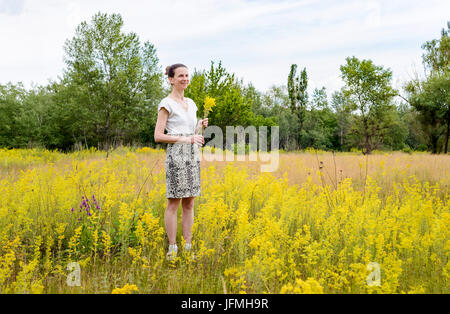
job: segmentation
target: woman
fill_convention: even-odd
[[[196,196],[200,196],[200,162],[198,145],[204,145],[204,137],[198,134],[202,126],[207,127],[208,119],[198,121],[196,116],[197,106],[191,99],[184,97],[184,91],[189,84],[189,75],[187,67],[182,64],[174,64],[166,68],[166,74],[172,87],[171,93],[161,101],[158,107],[158,116],[154,134],[155,142],[168,143],[165,162],[166,176],[166,195],[168,203],[165,213],[165,225],[169,242],[168,259],[175,258],[178,250],[176,242],[177,222],[177,211],[181,200],[183,212],[181,221],[186,252],[191,249],[194,201]],[[168,134],[163,134],[166,128]]]

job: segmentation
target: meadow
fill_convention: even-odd
[[[196,199],[193,233],[194,256],[181,251],[174,261],[166,261],[168,242],[164,231],[165,191],[164,150],[122,147],[108,153],[91,149],[66,154],[36,149],[0,150],[0,292],[8,293],[448,293],[450,239],[449,234],[450,217],[449,206],[450,155],[433,155],[426,153],[390,153],[376,152],[368,157],[358,153],[335,153],[318,151],[280,152],[279,169],[271,173],[261,173],[258,162],[245,161],[227,162],[209,162],[202,160],[202,195]],[[177,238],[180,249],[183,242],[179,224]],[[74,261],[79,269],[68,267]]]

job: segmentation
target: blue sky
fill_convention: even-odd
[[[300,68],[307,67],[311,89],[325,86],[330,93],[342,87],[339,67],[345,63],[345,58],[353,55],[361,59],[372,59],[374,63],[392,69],[394,76],[393,84],[398,87],[416,73],[423,72],[421,62],[422,44],[426,41],[439,37],[440,31],[450,19],[450,1],[362,0],[321,1],[307,0],[262,1],[234,0],[221,1],[211,0],[122,1],[114,0],[0,0],[0,84],[22,81],[27,87],[33,84],[45,84],[61,75],[64,67],[63,58],[63,43],[73,36],[76,27],[81,21],[88,20],[97,12],[120,13],[125,21],[124,31],[137,33],[142,41],[149,41],[155,45],[162,68],[173,63],[182,62],[192,69],[208,69],[211,61],[222,61],[223,66],[247,83],[252,82],[261,92],[273,85],[285,84],[291,63],[297,63]]]

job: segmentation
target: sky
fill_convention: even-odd
[[[25,86],[44,85],[61,77],[65,67],[63,46],[66,40],[74,36],[77,25],[83,21],[89,21],[96,12],[121,14],[124,21],[123,31],[136,33],[142,43],[148,41],[155,45],[162,70],[168,65],[181,62],[189,67],[190,71],[208,69],[211,61],[220,62],[230,72],[264,92],[274,85],[286,85],[291,64],[297,64],[299,69],[306,67],[309,79],[309,89],[326,87],[328,93],[338,90],[343,84],[340,75],[340,66],[345,64],[345,58],[353,56],[362,59],[370,59],[376,64],[393,70],[393,87],[401,87],[404,82],[412,78],[415,72],[424,72],[421,61],[422,43],[439,37],[442,29],[450,19],[450,1],[440,0],[417,1],[413,0],[296,0],[167,0],[161,1],[119,0],[0,0],[0,84],[23,82]]]

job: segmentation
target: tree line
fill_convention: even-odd
[[[286,85],[273,86],[263,93],[227,71],[221,62],[212,61],[209,69],[193,71],[190,84],[185,93],[197,103],[199,117],[203,116],[203,104],[206,96],[216,98],[216,105],[209,115],[209,124],[221,127],[224,132],[226,126],[279,126],[280,149],[289,150],[312,148],[337,151],[360,150],[368,155],[374,150],[430,151],[434,153],[447,153],[450,128],[450,57],[449,22],[446,29],[442,29],[440,38],[426,42],[423,47],[424,78],[416,77],[397,90],[392,87],[392,71],[369,60],[360,60],[354,56],[348,57],[340,68],[343,87],[329,96],[325,86],[308,94],[308,75],[306,67],[299,71],[297,63],[291,66]],[[136,33],[123,33],[124,22],[120,14],[96,13],[89,22],[82,22],[76,29],[74,37],[66,41],[64,47],[65,68],[61,77],[45,85],[26,89],[21,83],[0,85],[0,147],[14,148],[39,147],[67,152],[75,149],[94,147],[105,150],[122,145],[155,146],[153,135],[157,117],[157,104],[169,93],[154,45],[149,42],[142,43]]]

